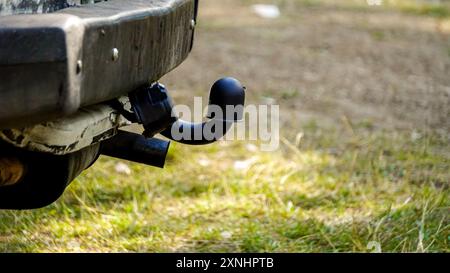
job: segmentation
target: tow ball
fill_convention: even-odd
[[[150,86],[141,88],[129,94],[129,98],[132,108],[132,112],[127,111],[116,104],[122,114],[132,122],[143,124],[144,131],[142,135],[121,130],[113,137],[101,143],[100,152],[105,155],[163,168],[170,142],[153,137],[159,133],[169,139],[180,143],[192,145],[202,145],[212,143],[223,137],[233,124],[243,118],[243,109],[245,98],[245,89],[239,81],[233,78],[227,77],[218,80],[212,85],[209,96],[209,102],[207,114],[207,121],[200,123],[194,123],[180,119],[173,111],[174,105],[168,91],[164,85],[157,83]]]

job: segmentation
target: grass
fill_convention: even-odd
[[[412,14],[428,16],[439,18],[448,18],[450,15],[450,5],[447,1],[443,1],[439,3],[431,3],[431,1],[424,1],[398,0],[394,1],[390,0],[392,1],[387,1],[388,6],[399,10],[403,12]]]
[[[238,142],[216,144],[202,148],[173,145],[166,169],[162,171],[136,164],[130,164],[133,173],[129,176],[115,173],[114,166],[117,160],[103,158],[74,182],[58,202],[48,207],[32,211],[0,211],[0,251],[111,251],[115,252],[134,251],[170,252],[174,251],[289,252],[323,252],[372,251],[368,244],[378,244],[384,252],[394,251],[421,252],[449,251],[449,193],[448,189],[450,158],[443,151],[449,147],[448,139],[431,134],[414,132],[412,139],[410,133],[386,132],[368,133],[366,124],[354,125],[351,131],[320,129],[312,120],[302,131],[299,143],[284,138],[281,149],[274,153],[254,152],[253,144]],[[240,164],[245,168],[235,168],[235,162],[244,160],[249,164]]]
[[[442,1],[438,3],[425,0],[382,0],[382,5],[374,5],[370,6],[366,0],[347,0],[343,1],[329,0],[279,0],[278,3],[282,5],[287,4],[298,3],[307,6],[315,7],[322,6],[327,6],[337,8],[342,8],[352,10],[368,11],[379,10],[396,10],[407,14],[429,16],[439,18],[446,18],[450,17],[450,3],[447,1]]]

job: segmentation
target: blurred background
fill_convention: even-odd
[[[351,251],[416,252],[449,252],[450,228],[449,210],[450,154],[450,1],[388,0],[257,0],[201,0],[193,52],[185,62],[161,80],[171,91],[176,103],[193,105],[193,96],[203,96],[205,106],[209,87],[217,79],[226,75],[238,78],[247,88],[247,103],[280,105],[280,148],[273,152],[260,152],[258,142],[248,141],[221,142],[203,147],[188,147],[172,142],[169,158],[163,170],[103,157],[72,184],[59,201],[49,207],[32,211],[0,211],[0,251],[176,252],[347,252]]]

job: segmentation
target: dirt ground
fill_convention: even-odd
[[[282,133],[297,128],[312,119],[322,126],[341,124],[344,118],[353,122],[365,122],[372,128],[436,130],[447,135],[450,128],[450,45],[448,25],[442,19],[411,15],[382,9],[367,9],[363,10],[316,5],[306,5],[301,1],[281,1],[281,16],[276,19],[263,19],[253,13],[250,7],[251,1],[201,1],[194,49],[187,61],[161,81],[176,91],[176,102],[191,103],[192,90],[198,95],[207,96],[207,91],[213,81],[226,74],[239,78],[248,88],[249,103],[265,103],[267,98],[274,99],[281,109]]]

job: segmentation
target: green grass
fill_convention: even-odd
[[[402,11],[409,13],[417,14],[440,18],[448,18],[450,15],[450,11],[448,7],[442,6],[422,5],[424,6],[406,6],[401,8]]]
[[[115,173],[114,166],[117,160],[103,158],[74,182],[59,201],[46,208],[30,211],[0,211],[0,251],[6,252],[38,251],[139,251],[171,252],[175,251],[290,252],[299,251],[314,252],[373,251],[367,247],[370,242],[379,243],[382,251],[432,252],[449,250],[449,171],[448,138],[434,134],[403,132],[372,132],[364,122],[353,126],[345,131],[319,128],[313,121],[306,125],[299,136],[285,138],[279,152],[248,152],[248,144],[241,142],[222,143],[204,147],[187,147],[173,144],[166,169],[162,170],[131,163],[132,175],[128,176]],[[233,164],[238,160],[251,162],[246,169],[236,169]]]
[[[279,0],[278,2],[280,5],[296,3],[306,6],[314,7],[325,6],[336,8],[340,8],[352,10],[368,11],[381,10],[392,10],[414,15],[420,15],[439,18],[446,18],[450,17],[450,3],[447,1],[443,1],[439,3],[430,3],[430,1],[422,0],[383,0],[381,5],[369,6],[366,0],[289,0]]]

